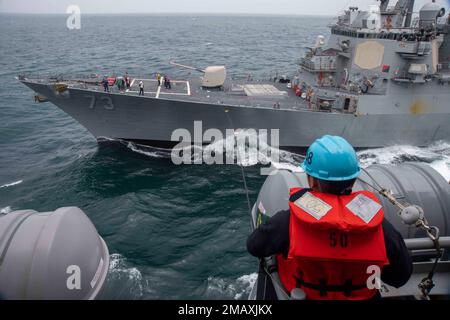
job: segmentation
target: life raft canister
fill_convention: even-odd
[[[377,266],[382,270],[389,262],[387,257],[382,224],[384,217],[384,212],[378,198],[372,193],[367,191],[357,192],[347,196],[337,196],[313,191],[297,188],[290,191],[290,245],[288,257],[281,255],[277,257],[280,279],[289,293],[296,288],[301,288],[306,294],[308,300],[364,300],[373,298],[377,294],[377,289],[368,289],[368,280],[374,274],[369,272],[371,266]]]

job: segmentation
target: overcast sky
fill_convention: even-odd
[[[0,0],[0,12],[29,13],[66,13],[66,8],[72,4],[76,4],[80,6],[82,13],[234,13],[271,14],[326,15],[334,15],[351,5],[358,6],[365,9],[368,4],[376,3],[376,0]],[[423,0],[417,0],[418,5],[431,1]],[[436,0],[444,4],[450,2],[450,0]],[[392,3],[397,1],[391,0]]]

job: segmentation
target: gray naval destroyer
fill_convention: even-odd
[[[57,106],[89,130],[95,138],[106,137],[159,147],[171,147],[179,142],[172,141],[172,133],[177,129],[182,128],[193,131],[195,121],[202,121],[203,130],[218,129],[225,135],[226,129],[279,129],[279,143],[282,148],[306,148],[318,137],[327,134],[343,136],[357,148],[370,148],[404,144],[424,146],[439,140],[450,140],[450,16],[437,4],[431,1],[414,13],[415,0],[400,0],[390,7],[390,1],[383,0],[364,11],[352,6],[332,24],[330,37],[319,36],[314,46],[309,48],[291,77],[274,77],[266,81],[253,80],[235,81],[228,78],[225,66],[211,66],[204,69],[191,68],[204,73],[196,77],[189,75],[183,80],[172,80],[172,89],[167,89],[154,79],[132,79],[129,89],[104,92],[99,75],[84,78],[40,77],[21,75],[17,78],[36,93],[36,101],[48,101]],[[145,97],[139,96],[139,84],[142,80],[145,87]]]

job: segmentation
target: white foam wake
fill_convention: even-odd
[[[216,295],[221,297],[226,296],[232,298],[236,300],[247,299],[250,294],[253,287],[256,282],[258,277],[257,273],[252,273],[254,274],[244,275],[234,280],[228,281],[224,279],[215,277],[209,277],[207,287],[207,295]]]
[[[428,148],[422,148],[410,146],[394,146],[392,147],[383,148],[377,149],[372,149],[360,152],[358,154],[360,158],[361,164],[365,167],[376,164],[398,164],[406,162],[421,162],[430,163],[443,156],[433,151]]]
[[[12,212],[12,210],[10,206],[6,206],[8,207],[2,208],[0,210],[0,214],[10,214],[8,213]]]
[[[22,183],[23,181],[24,180],[21,180],[17,181],[10,183],[0,186],[0,189],[3,188],[11,187]]]
[[[445,161],[445,160],[443,161],[436,161],[431,164],[432,167],[443,176],[446,180],[450,182],[450,161]]]
[[[392,164],[396,165],[407,162],[412,162],[423,163],[431,166],[438,172],[448,181],[450,181],[450,144],[446,142],[436,142],[428,147],[422,148],[411,146],[396,146],[384,148],[367,150],[358,153],[362,167],[368,167],[375,164],[381,164],[385,165]]]
[[[159,149],[137,145],[129,141],[126,145],[128,149],[129,149],[134,152],[150,157],[155,158],[166,158],[170,156],[170,151],[162,149]]]
[[[297,154],[275,148],[267,143],[268,139],[262,138],[257,135],[256,131],[252,130],[244,130],[236,130],[234,136],[229,136],[223,140],[219,140],[209,145],[204,148],[203,157],[205,161],[210,160],[209,155],[213,154],[216,156],[225,157],[226,152],[233,150],[233,164],[245,167],[249,167],[257,165],[271,165],[277,169],[288,169],[294,171],[298,171],[299,169],[298,164],[302,156]],[[250,140],[252,140],[258,143],[250,143]]]
[[[120,284],[120,288],[119,292],[115,291],[114,294],[117,298],[129,297],[130,295],[134,297],[142,297],[144,293],[143,280],[142,274],[137,268],[129,266],[127,261],[122,255],[118,254],[110,254],[110,260],[108,280],[109,280],[115,284]]]
[[[267,144],[265,139],[257,139],[256,131],[252,130],[236,130],[234,136],[228,136],[224,139],[216,141],[202,148],[190,146],[183,149],[183,153],[186,152],[190,153],[192,162],[202,159],[204,163],[215,163],[214,159],[222,159],[221,164],[229,164],[227,152],[232,151],[232,164],[247,167],[258,165],[268,166],[269,165],[276,169],[284,169],[296,172],[301,171],[299,167],[303,160],[303,155],[281,150],[274,148]],[[363,167],[368,167],[375,164],[381,164],[385,165],[392,164],[396,165],[406,162],[413,162],[424,163],[430,165],[442,175],[446,180],[450,180],[450,143],[442,141],[433,144],[425,148],[404,145],[373,149],[358,152],[359,159]],[[171,150],[149,148],[131,143],[127,143],[127,147],[132,151],[154,158],[170,158],[171,154]],[[253,138],[258,140],[258,145],[252,145],[248,143],[237,143],[237,141],[247,141]]]

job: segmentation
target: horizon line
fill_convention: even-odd
[[[216,16],[220,15],[225,16],[280,16],[303,17],[335,17],[335,15],[317,14],[311,14],[303,13],[305,14],[287,13],[256,13],[244,12],[240,13],[234,12],[121,12],[113,13],[87,12],[83,13],[82,11],[82,15],[93,15],[91,16],[100,15],[138,15],[142,16],[149,15],[185,15],[212,16]],[[13,15],[36,15],[34,16],[43,15],[65,16],[70,15],[67,13],[43,12],[38,13],[30,12],[22,12],[4,11],[0,11],[0,14]]]

